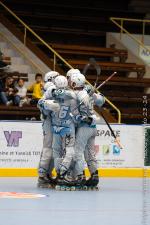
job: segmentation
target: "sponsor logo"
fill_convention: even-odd
[[[109,145],[103,145],[102,147],[102,151],[104,155],[108,155],[110,153],[110,149]]]
[[[117,145],[113,145],[113,154],[116,155],[120,155],[120,149]]]
[[[7,146],[10,147],[19,147],[19,141],[21,137],[22,139],[22,131],[14,131],[8,132],[10,131],[4,131],[4,135],[6,139],[7,143]]]

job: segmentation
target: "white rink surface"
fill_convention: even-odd
[[[150,180],[147,180],[147,190],[143,192],[143,179],[129,178],[131,179],[123,178],[101,178],[100,191],[77,191],[67,192],[44,189],[40,189],[36,187],[37,178],[0,178],[0,192],[17,192],[38,193],[47,195],[47,197],[38,199],[6,199],[0,198],[0,225],[150,225]]]

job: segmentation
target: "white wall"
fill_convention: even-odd
[[[128,51],[128,58],[127,62],[133,62],[139,64],[145,64],[146,68],[146,72],[144,76],[146,78],[150,78],[150,65],[141,58],[139,56],[139,46],[137,42],[136,42],[130,37],[126,34],[122,34],[122,38],[120,40],[120,33],[107,33],[107,47],[109,47],[111,43],[112,44],[116,44],[116,48],[127,49]],[[150,37],[149,35],[145,35],[144,38],[144,44],[150,46]],[[139,40],[143,39],[142,38],[142,35],[132,35]],[[129,75],[132,77],[136,77],[136,74],[132,73]]]

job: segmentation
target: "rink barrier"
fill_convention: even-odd
[[[95,147],[96,155],[99,167],[99,173],[100,177],[143,177],[143,174],[147,174],[148,177],[150,177],[150,126],[117,124],[111,124],[113,130],[120,140],[121,144],[123,145],[123,149],[119,149],[114,140],[108,128],[105,124],[97,124],[97,134],[95,143]],[[0,177],[37,177],[37,169],[40,157],[42,146],[43,139],[41,122],[21,121],[0,121]],[[87,169],[85,169],[87,177],[89,173]],[[87,167],[85,163],[85,168]],[[146,156],[144,159],[144,155]],[[54,176],[56,175],[54,172]]]
[[[139,178],[143,178],[144,174],[144,169],[142,168],[99,168],[99,177],[123,177]],[[33,168],[28,169],[8,168],[7,169],[3,168],[3,170],[1,167],[0,172],[0,177],[37,177],[38,175],[37,169]],[[90,174],[88,170],[89,169],[85,169],[85,174],[87,178],[88,176],[89,178]],[[149,177],[150,179],[150,168],[148,169],[147,170],[147,177]],[[55,170],[53,173],[53,176],[56,176]]]

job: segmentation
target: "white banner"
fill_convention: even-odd
[[[40,157],[40,153],[42,148],[42,124],[37,122],[2,122],[1,120],[0,125],[0,168],[37,168]],[[143,167],[144,159],[143,161],[144,141],[144,129],[142,126],[120,125],[111,125],[116,135],[119,136],[121,144],[123,145],[123,149],[119,149],[115,143],[114,144],[114,139],[111,135],[110,131],[106,125],[97,125],[98,130],[95,144],[97,156],[99,163],[100,167]]]
[[[144,46],[148,49],[146,49],[142,46],[140,46],[139,49],[139,57],[142,58],[148,65],[150,62],[150,46]]]
[[[36,168],[38,164],[42,147],[42,127],[41,123],[33,122],[0,122],[0,168]]]
[[[120,142],[124,149],[120,149],[116,143],[114,143],[114,139],[111,134],[111,133],[106,125],[99,125],[97,126],[98,130],[98,135],[96,138],[96,144],[97,158],[99,161],[100,168],[101,167],[142,167],[144,164],[143,154],[144,148],[144,129],[142,126],[122,125],[111,125],[112,128],[114,132],[119,138]]]

